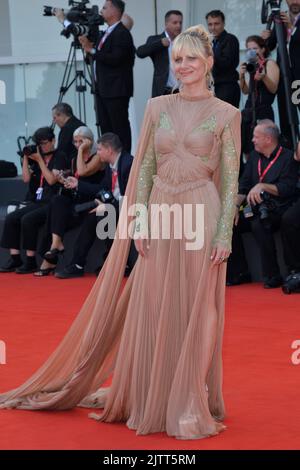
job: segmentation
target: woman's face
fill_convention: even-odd
[[[258,55],[262,58],[264,57],[264,53],[265,49],[260,47],[257,43],[253,41],[248,41],[246,45],[247,49],[255,50]]]
[[[73,143],[76,148],[79,149],[80,145],[84,143],[84,141],[87,141],[87,139],[90,143],[90,140],[83,137],[84,136],[78,135],[73,138]]]
[[[189,54],[182,51],[174,60],[174,71],[177,79],[184,85],[192,85],[206,81],[206,76],[207,72],[211,69],[212,65],[212,59],[213,58],[209,57],[206,62],[200,57]]]

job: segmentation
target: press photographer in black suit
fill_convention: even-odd
[[[228,260],[227,285],[241,284],[250,280],[247,262],[241,234],[251,230],[259,246],[265,288],[273,288],[278,287],[282,284],[282,280],[277,260],[276,249],[273,234],[276,230],[280,229],[281,219],[292,203],[296,194],[296,186],[298,178],[298,164],[295,160],[292,151],[280,146],[279,141],[280,134],[277,126],[270,120],[261,120],[254,130],[253,139],[255,150],[251,152],[249,158],[239,182],[239,186],[232,243],[232,253]],[[247,205],[243,211],[239,209],[246,199]]]
[[[215,95],[220,99],[229,103],[238,108],[240,99],[240,88],[238,83],[239,75],[236,69],[239,64],[239,42],[236,37],[225,30],[225,17],[223,12],[219,10],[211,10],[206,16],[207,24],[209,31],[213,36],[214,65],[212,71],[214,82]]]
[[[152,90],[152,97],[158,96],[171,93],[173,89],[177,87],[178,84],[171,66],[171,58],[172,44],[175,38],[181,33],[182,29],[183,16],[181,12],[177,10],[169,10],[165,16],[165,31],[161,34],[148,37],[146,44],[139,47],[136,52],[138,57],[144,59],[142,58],[150,57],[154,66],[154,72]]]
[[[129,108],[129,101],[133,94],[133,68],[135,57],[135,49],[131,34],[121,21],[122,16],[125,8],[125,3],[121,0],[107,0],[102,8],[101,13],[108,26],[106,31],[100,33],[97,43],[95,45],[90,42],[87,37],[83,36],[79,38],[81,44],[86,53],[91,54],[96,64],[96,79],[99,120],[102,134],[109,132],[113,132],[119,136],[124,147],[129,153],[131,149],[131,131],[128,112]]]

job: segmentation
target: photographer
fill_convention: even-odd
[[[298,164],[293,157],[293,152],[279,145],[279,129],[271,120],[261,120],[254,130],[253,141],[255,149],[251,154],[240,179],[233,233],[232,252],[228,262],[227,285],[235,285],[250,281],[249,271],[242,240],[242,233],[252,231],[260,250],[265,288],[271,288],[278,287],[282,284],[282,280],[277,260],[275,244],[272,233],[279,229],[282,216],[291,204],[295,196],[297,180]],[[240,210],[241,205],[246,199],[247,205],[243,211]]]
[[[58,261],[58,257],[64,250],[63,238],[66,231],[82,223],[84,215],[78,217],[72,213],[75,205],[89,200],[89,198],[70,189],[64,189],[62,187],[60,193],[53,198],[49,207],[47,218],[46,231],[41,252],[44,260],[40,268],[35,274],[35,276],[46,276],[53,272]],[[67,172],[57,175],[59,182],[64,186],[66,181],[65,176],[72,174],[76,181],[83,181],[90,183],[98,184],[103,180],[105,164],[101,160],[97,152],[93,134],[89,128],[82,126],[75,130],[73,137],[74,144],[77,149],[77,157],[72,160],[71,165],[71,173]],[[49,251],[45,252],[49,245],[51,246]],[[51,233],[51,241],[48,240]]]
[[[10,259],[6,265],[0,268],[0,272],[11,272],[15,271],[19,274],[33,273],[36,269],[35,251],[36,251],[39,228],[45,223],[50,202],[57,192],[59,188],[57,176],[54,170],[64,170],[66,167],[65,154],[55,149],[55,136],[53,130],[48,127],[44,127],[37,130],[33,136],[33,139],[37,146],[37,149],[25,147],[22,167],[23,179],[25,183],[29,183],[29,196],[27,199],[31,201],[26,206],[11,213],[6,217],[1,242],[1,246],[10,250]],[[26,260],[23,264],[20,254],[20,247],[26,250]]]
[[[250,152],[253,148],[252,140],[253,130],[258,120],[267,119],[274,121],[274,113],[272,107],[275,98],[279,80],[280,71],[278,66],[272,59],[268,59],[269,52],[263,39],[259,36],[254,35],[247,37],[246,42],[247,54],[251,60],[247,63],[243,63],[240,68],[240,85],[242,92],[248,96],[245,106],[242,112],[242,152],[248,157]]]
[[[129,153],[131,149],[131,132],[128,113],[129,107],[129,101],[133,94],[133,68],[135,57],[135,49],[131,34],[121,21],[125,6],[123,0],[107,0],[104,4],[101,13],[108,26],[106,31],[100,33],[98,40],[95,45],[85,36],[78,37],[85,52],[92,55],[96,65],[96,81],[99,122],[102,134],[109,132],[113,132],[119,136],[124,147]]]
[[[111,196],[109,204],[112,204],[116,212],[116,219],[118,219],[119,213],[119,203],[122,197],[125,193],[131,167],[133,160],[132,156],[122,149],[122,145],[118,136],[112,133],[102,135],[98,142],[98,153],[102,161],[108,164],[106,168],[105,177],[101,185],[89,184],[79,181],[78,182],[73,178],[68,178],[66,186],[72,188],[76,188],[79,193],[88,195],[90,199],[94,199],[101,189],[105,189]],[[97,212],[89,213],[85,219],[75,243],[71,264],[61,271],[56,273],[56,277],[63,279],[80,277],[84,275],[84,268],[88,253],[94,242],[96,237],[96,228],[98,223],[103,217],[103,212],[105,212],[105,206],[102,201],[98,201],[100,206]],[[132,269],[136,258],[136,254],[133,247],[129,255],[127,273]],[[104,257],[106,259],[114,239],[106,238],[105,243],[106,251]],[[100,209],[101,215],[99,213]]]
[[[280,11],[280,18],[283,23],[289,61],[290,67],[286,72],[290,75],[291,82],[296,80],[300,80],[300,4],[299,0],[287,0],[288,12]],[[285,145],[292,149],[293,147],[292,136],[286,108],[286,99],[283,78],[281,74],[278,90],[278,104],[281,133],[285,141]],[[261,35],[265,40],[268,47],[272,52],[277,46],[277,37],[275,27],[271,30],[264,30]],[[292,110],[297,120],[297,108],[292,105]],[[277,62],[280,67],[282,62],[278,52],[277,55]],[[298,109],[300,109],[300,104],[298,104]]]

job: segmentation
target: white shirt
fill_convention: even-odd
[[[118,201],[122,198],[120,191],[119,180],[119,175],[118,175],[113,193],[115,199]],[[109,164],[112,171],[112,172],[117,171],[118,171],[118,164],[121,153],[119,153],[114,164]]]
[[[167,31],[165,31],[165,34],[167,38],[170,42],[170,44],[168,48],[169,60],[169,75],[168,80],[166,86],[172,88],[178,88],[178,82],[175,76],[172,66],[172,52],[173,42],[170,37]]]

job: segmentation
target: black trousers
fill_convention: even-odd
[[[283,79],[281,73],[277,93],[278,109],[279,115],[280,127],[282,138],[282,142],[284,146],[293,149],[292,133],[288,117]],[[292,104],[291,109],[292,107],[293,123],[298,126],[299,120],[299,115],[297,111],[297,107]],[[298,105],[298,109],[300,113],[300,105]]]
[[[283,246],[283,250],[285,262],[289,270],[290,271],[294,270],[298,272],[300,271],[300,199],[298,199],[292,206],[287,209],[282,218],[281,225],[281,233]]]
[[[246,218],[241,213],[239,220],[238,225],[233,227],[232,252],[229,258],[228,263],[227,275],[228,279],[233,279],[241,273],[249,272],[242,236],[242,233],[248,232],[252,232],[259,248],[264,278],[268,278],[280,276],[280,270],[278,265],[276,249],[274,238],[273,236],[274,232],[280,228],[281,218],[283,216],[272,213],[269,218],[270,226],[267,227],[260,219],[258,216]]]
[[[43,233],[42,240],[39,250],[40,255],[43,256],[46,251],[50,248],[52,241],[52,234],[57,234],[62,240],[67,231],[81,224],[84,219],[86,214],[74,215],[73,209],[75,204],[72,198],[64,195],[55,195],[51,201],[47,215],[47,218]]]
[[[85,266],[88,253],[94,242],[96,237],[96,230],[98,222],[105,216],[98,216],[94,213],[88,214],[83,223],[78,236],[75,243],[73,256],[72,259],[71,264],[77,264],[83,267]],[[134,243],[132,241],[127,264],[132,269],[136,261],[137,257],[137,253],[135,249]],[[105,245],[104,260],[108,256],[109,252],[114,240],[107,237],[103,242]]]
[[[215,93],[216,97],[222,100],[231,104],[237,108],[239,108],[240,96],[241,94],[239,85],[236,81],[231,83],[225,83],[215,84],[214,89],[215,87]]]
[[[36,251],[37,245],[38,233],[41,226],[46,222],[49,203],[37,202],[33,202],[23,208],[15,211],[7,215],[5,219],[4,227],[1,242],[1,247],[9,249],[14,249],[18,250],[22,248],[26,250]]]
[[[130,153],[131,151],[131,131],[129,119],[129,97],[105,98],[99,95],[97,98],[99,118],[99,122],[102,134],[109,132],[112,132],[118,135],[123,145],[123,148]]]

